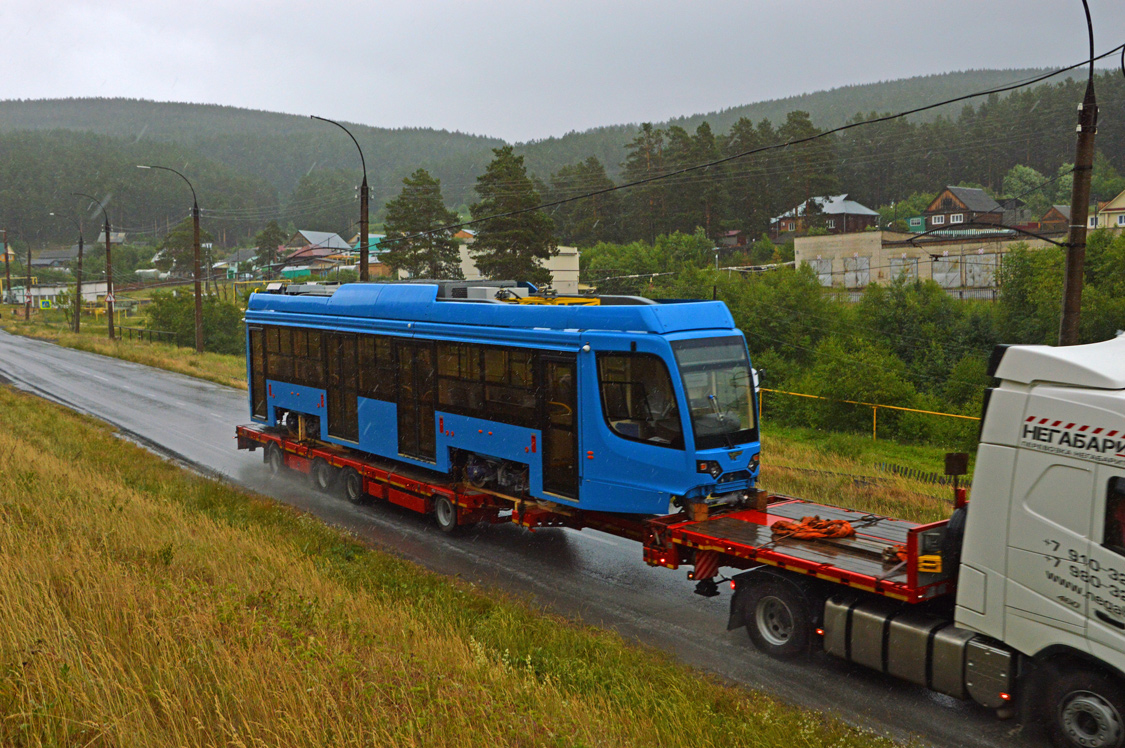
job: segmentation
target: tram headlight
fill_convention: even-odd
[[[697,473],[707,473],[713,478],[717,479],[722,473],[722,469],[720,465],[717,461],[697,461]]]

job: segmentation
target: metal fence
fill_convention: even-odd
[[[764,388],[759,388],[759,418],[764,417],[765,410],[763,393],[768,392],[778,395],[782,395],[863,406],[870,407],[872,411],[872,439],[877,441],[878,419],[878,413],[879,409],[894,411],[910,412],[940,417],[952,418],[973,421],[980,421],[979,417],[909,408],[905,407],[871,403],[862,401],[842,400],[807,394]]]
[[[149,342],[162,342],[174,345],[178,345],[178,337],[175,332],[120,326],[118,329],[120,338],[132,340],[146,340]]]

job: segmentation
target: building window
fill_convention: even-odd
[[[1121,227],[1125,227],[1125,214],[1117,215],[1117,226]]]
[[[788,222],[787,225],[787,229],[788,231],[792,231],[796,228],[794,222]]]
[[[919,217],[909,218],[909,225],[917,227],[922,225],[923,219]]]
[[[830,219],[826,219],[826,227],[830,229],[835,229],[836,225],[835,219],[829,218]]]
[[[945,224],[945,215],[935,215],[931,217],[931,224],[935,226]]]
[[[952,214],[950,217],[950,223],[964,223],[964,215],[960,213],[956,214]]]
[[[1089,227],[1092,228],[1096,228],[1097,224],[1097,219],[1096,215],[1094,216],[1090,216],[1089,219]]]

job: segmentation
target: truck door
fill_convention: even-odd
[[[1093,643],[1103,645],[1121,653],[1125,653],[1125,469],[1099,465],[1093,489],[1093,524],[1087,557],[1089,618],[1088,623],[1088,635]]]
[[[1024,448],[1017,459],[1008,545],[1008,579],[1006,591],[1006,636],[1016,648],[1029,647],[1024,651],[1036,651],[1045,635],[1044,626],[1076,636],[1085,636],[1087,603],[1086,596],[1088,574],[1086,564],[1091,516],[1092,471],[1085,462]]]

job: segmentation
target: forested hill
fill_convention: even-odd
[[[716,134],[726,133],[742,117],[756,123],[764,119],[776,126],[784,122],[789,111],[804,110],[819,128],[828,129],[842,125],[858,113],[904,111],[970,93],[989,89],[1025,80],[1049,72],[1043,69],[1016,69],[1012,70],[972,70],[847,86],[734,107],[719,111],[676,118],[663,123],[653,123],[658,127],[679,126],[690,131],[706,120]],[[574,163],[595,154],[611,176],[616,176],[625,158],[625,144],[634,139],[639,131],[639,123],[601,127],[521,144],[530,168],[538,173],[553,173],[563,164]],[[954,104],[928,111],[911,118],[916,122],[932,121],[938,117],[956,118],[964,105]],[[1054,83],[1066,79],[1064,75],[1049,79]]]
[[[344,133],[331,125],[302,116],[214,105],[159,102],[130,99],[82,99],[0,101],[0,133],[22,130],[70,130],[106,135],[132,143],[150,141],[174,143],[198,151],[200,155],[273,184],[283,197],[292,192],[303,175],[316,168],[359,170],[356,149]],[[426,128],[386,129],[345,122],[364,149],[370,178],[377,195],[388,190],[416,168],[427,168],[451,183],[472,182],[492,157],[491,149],[504,144],[499,139]]]

